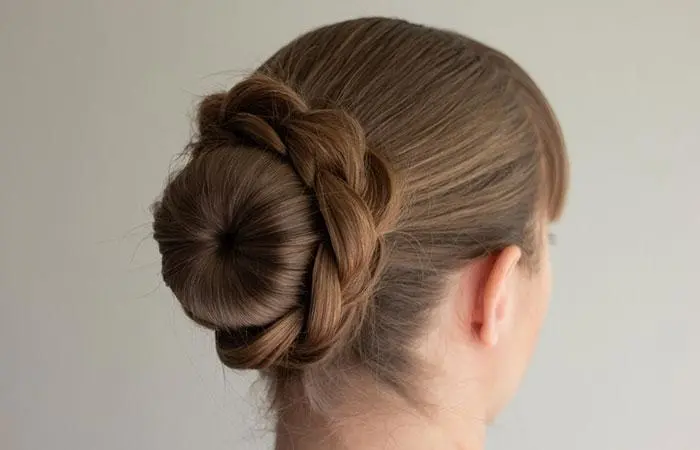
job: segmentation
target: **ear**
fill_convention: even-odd
[[[514,300],[514,284],[513,279],[516,267],[522,255],[521,249],[516,246],[510,246],[489,257],[489,262],[484,268],[481,285],[482,289],[478,292],[474,302],[471,317],[473,329],[478,340],[485,346],[492,347],[497,344],[504,319]]]

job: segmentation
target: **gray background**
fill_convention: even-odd
[[[149,204],[159,191],[173,157],[189,137],[189,113],[198,95],[229,84],[288,40],[312,26],[360,15],[395,15],[464,32],[505,50],[528,69],[550,98],[562,122],[570,147],[573,177],[568,213],[556,230],[560,241],[553,251],[556,280],[552,306],[539,349],[519,396],[491,430],[488,449],[700,449],[700,351],[700,299],[698,293],[700,246],[700,125],[700,2],[694,1],[351,1],[96,1],[2,0],[0,12],[0,445],[4,449],[264,449],[272,442],[260,407],[260,388],[249,384],[253,376],[221,369],[209,335],[188,323],[158,278],[158,254],[149,237]]]

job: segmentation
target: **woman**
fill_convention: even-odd
[[[486,427],[513,394],[530,357],[549,297],[548,224],[561,214],[567,183],[567,158],[559,127],[546,99],[526,73],[504,54],[459,34],[392,19],[370,18],[339,23],[308,32],[281,49],[255,72],[228,91],[204,97],[198,110],[198,131],[188,149],[188,163],[171,178],[154,209],[154,230],[161,254],[163,277],[191,319],[215,332],[217,352],[224,364],[235,369],[257,369],[269,381],[271,402],[277,417],[277,449],[482,449]]]

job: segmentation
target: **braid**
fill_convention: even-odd
[[[368,150],[363,130],[359,123],[345,111],[338,109],[312,109],[288,86],[264,75],[254,75],[233,87],[229,92],[211,95],[201,103],[198,120],[200,132],[198,139],[192,143],[193,159],[206,158],[207,152],[224,147],[251,148],[274,155],[291,168],[312,200],[318,220],[318,238],[313,242],[307,272],[307,289],[283,314],[268,323],[245,327],[222,324],[209,324],[215,329],[218,352],[223,361],[232,367],[265,368],[276,366],[296,368],[323,360],[333,353],[337,343],[352,339],[364,320],[377,280],[383,258],[382,236],[390,227],[396,213],[393,179],[383,160]],[[189,311],[190,316],[199,321],[196,313]],[[229,148],[232,153],[240,148]]]

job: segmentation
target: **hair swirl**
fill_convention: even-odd
[[[229,92],[210,95],[201,102],[198,115],[199,134],[191,145],[191,160],[166,189],[162,200],[156,206],[155,236],[163,255],[163,277],[192,319],[215,330],[218,354],[226,365],[237,368],[297,368],[323,360],[330,355],[338,342],[350,340],[360,326],[377,280],[383,256],[382,239],[395,217],[395,182],[384,161],[368,150],[363,130],[354,118],[341,109],[311,109],[290,87],[268,76],[256,74],[234,86]]]

